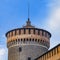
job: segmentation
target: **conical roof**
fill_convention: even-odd
[[[28,21],[26,21],[26,25],[22,27],[25,28],[35,28],[35,27],[31,25],[31,22],[29,18],[28,17]]]

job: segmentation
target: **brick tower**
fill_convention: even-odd
[[[47,51],[48,51],[48,50],[50,46],[50,42],[51,34],[47,31],[43,29],[36,28],[36,27],[31,25],[31,22],[28,18],[28,22],[27,20],[26,25],[21,28],[14,29],[7,32],[6,34],[7,40],[8,54],[8,60],[33,60],[41,55]]]

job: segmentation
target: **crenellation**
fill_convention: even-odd
[[[13,31],[13,36],[15,36],[15,31]]]
[[[21,29],[21,35],[24,34],[24,29]]]
[[[35,34],[38,35],[38,30],[35,30]]]
[[[26,29],[26,34],[29,34],[29,29]]]
[[[49,40],[50,36],[49,33],[46,32],[42,30],[38,30],[34,29],[36,30],[32,29],[16,29],[18,30],[14,30],[8,33],[7,36],[7,38],[10,34],[10,37],[23,34],[32,34],[37,35],[42,37],[42,36],[47,38],[47,36]]]
[[[33,34],[33,29],[30,30],[31,34]]]
[[[19,30],[16,30],[16,35],[19,35]]]

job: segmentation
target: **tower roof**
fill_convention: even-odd
[[[27,26],[30,26],[31,24],[31,22],[29,18],[28,17],[28,21],[26,23]]]
[[[33,28],[35,27],[31,25],[30,16],[30,7],[29,0],[28,1],[28,20],[26,21],[26,25],[22,27],[25,28]]]
[[[25,28],[33,28],[35,27],[31,25],[31,22],[29,18],[28,19],[26,22],[26,25],[22,27]]]

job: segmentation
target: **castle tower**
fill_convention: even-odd
[[[31,25],[31,21],[28,19],[27,23],[26,21],[26,26],[24,26],[21,28],[14,29],[10,31],[9,30],[6,34],[7,40],[8,54],[8,60],[33,60],[41,55],[47,51],[48,51],[48,50],[50,46],[50,40],[51,34],[47,31],[42,29],[36,28],[35,27]]]

